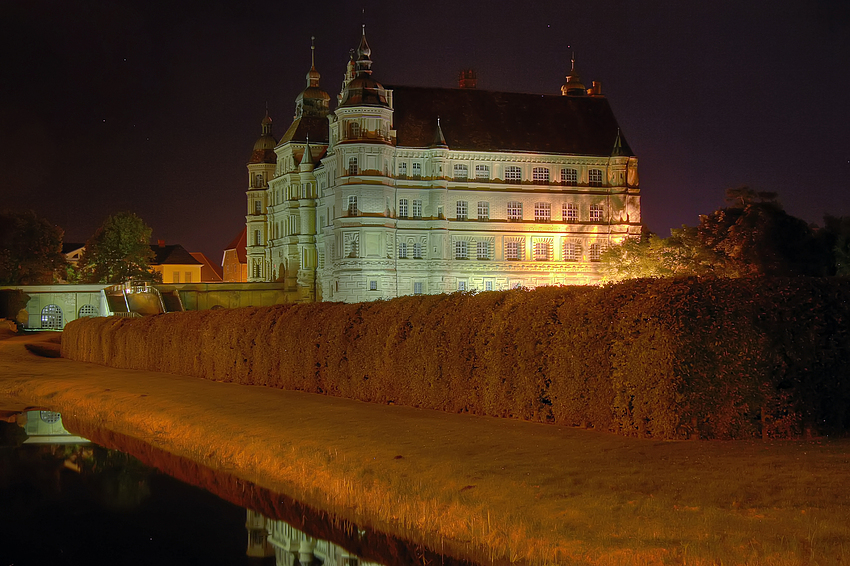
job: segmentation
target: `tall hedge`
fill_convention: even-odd
[[[356,304],[324,303],[177,313],[137,319],[101,318],[80,319],[67,324],[62,342],[63,356],[124,368],[145,369],[203,377],[214,380],[298,390],[376,402],[587,427],[658,438],[734,438],[844,433],[850,426],[850,280],[818,278],[701,279],[633,280],[606,287],[545,287],[534,290],[403,297],[388,301]]]

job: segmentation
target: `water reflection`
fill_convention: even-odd
[[[131,563],[152,563],[181,555],[180,564],[274,564],[278,566],[390,566],[416,564],[469,565],[405,540],[363,528],[236,477],[161,451],[139,440],[71,421],[67,431],[60,415],[48,411],[32,410],[16,414],[0,412],[0,419],[18,426],[0,426],[0,510],[0,533],[26,532],[18,520],[8,524],[11,514],[36,515],[66,507],[66,521],[74,521],[81,508],[90,509],[94,500],[101,509],[80,522],[81,533],[65,524],[63,528],[80,537],[79,544],[89,544],[96,525],[114,523],[118,531],[137,531],[133,543],[119,542],[118,533],[110,544],[151,546],[156,537],[166,540],[156,554],[144,554],[145,548],[132,547],[140,559]],[[22,546],[15,552],[0,544],[0,563],[41,564],[57,557],[70,564],[67,547],[54,548],[55,553],[33,553]],[[190,486],[196,486],[242,508],[209,511],[214,505]],[[203,549],[189,561],[174,543],[192,536]],[[223,551],[224,538],[236,540],[237,531],[241,531],[241,562]],[[183,491],[174,485],[156,469],[188,485]],[[97,538],[101,547],[109,543],[103,539],[111,530],[100,528]],[[193,505],[202,500],[203,513],[193,512]],[[165,519],[153,513],[152,508],[163,508]],[[100,563],[89,556],[86,563]]]

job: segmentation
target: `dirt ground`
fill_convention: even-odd
[[[850,542],[848,531],[833,533],[825,525],[849,509],[847,488],[816,476],[832,466],[847,471],[847,444],[793,447],[798,467],[785,467],[768,445],[756,442],[718,443],[666,442],[625,438],[605,433],[515,421],[365,403],[305,393],[223,383],[161,373],[116,369],[49,356],[58,334],[0,337],[0,409],[33,406],[58,411],[74,420],[142,440],[155,447],[232,474],[358,523],[399,535],[439,542],[450,554],[483,556],[530,563],[642,564],[736,562],[734,552],[712,541],[733,537],[732,547],[752,536],[745,525],[784,514],[822,505],[790,500],[780,504],[746,492],[758,489],[750,467],[753,458],[770,457],[773,471],[792,482],[821,481],[824,492],[816,496],[836,507],[817,519],[822,533]],[[801,553],[815,552],[813,539],[807,547],[784,549],[764,544],[763,559],[747,563],[793,564]],[[698,480],[701,475],[729,489],[706,504]],[[812,526],[800,523],[800,532],[778,532],[777,539],[805,538]]]

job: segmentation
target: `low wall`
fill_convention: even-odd
[[[636,280],[605,287],[543,287],[536,290],[405,297],[381,302],[353,304],[321,303],[177,313],[140,319],[90,319],[68,324],[61,343],[64,357],[126,368],[136,368],[346,397],[367,401],[594,428],[657,438],[738,438],[845,432],[850,426],[850,282],[842,279],[707,279]]]
[[[253,306],[267,306],[297,302],[299,297],[297,292],[286,291],[283,283],[197,283],[195,284],[157,284],[156,286],[161,292],[166,293],[177,291],[186,310],[205,310],[215,308],[235,308]]]

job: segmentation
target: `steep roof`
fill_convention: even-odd
[[[449,149],[480,151],[508,151],[610,156],[615,146],[619,128],[607,98],[600,96],[584,96],[580,97],[498,92],[473,89],[455,89],[397,86],[388,86],[393,92],[394,123],[398,146],[423,148],[431,146],[435,138],[438,118]],[[621,132],[620,136],[621,152],[626,155],[634,155]]]
[[[246,249],[247,243],[247,226],[244,226],[240,232],[228,246],[226,246],[225,251],[230,250],[236,250],[239,263],[247,263],[247,253]]]
[[[201,280],[204,282],[218,282],[222,281],[222,273],[221,267],[211,263],[202,252],[190,252],[190,255],[198,261],[202,265],[201,272]]]
[[[307,116],[303,116],[294,120],[279,142],[281,144],[291,141],[305,143],[308,137],[311,143],[316,144],[327,144],[329,137],[329,126],[327,117]]]
[[[196,265],[202,263],[195,259],[181,244],[163,245],[154,244],[149,246],[155,255],[152,265],[162,265],[166,264],[173,265]]]

